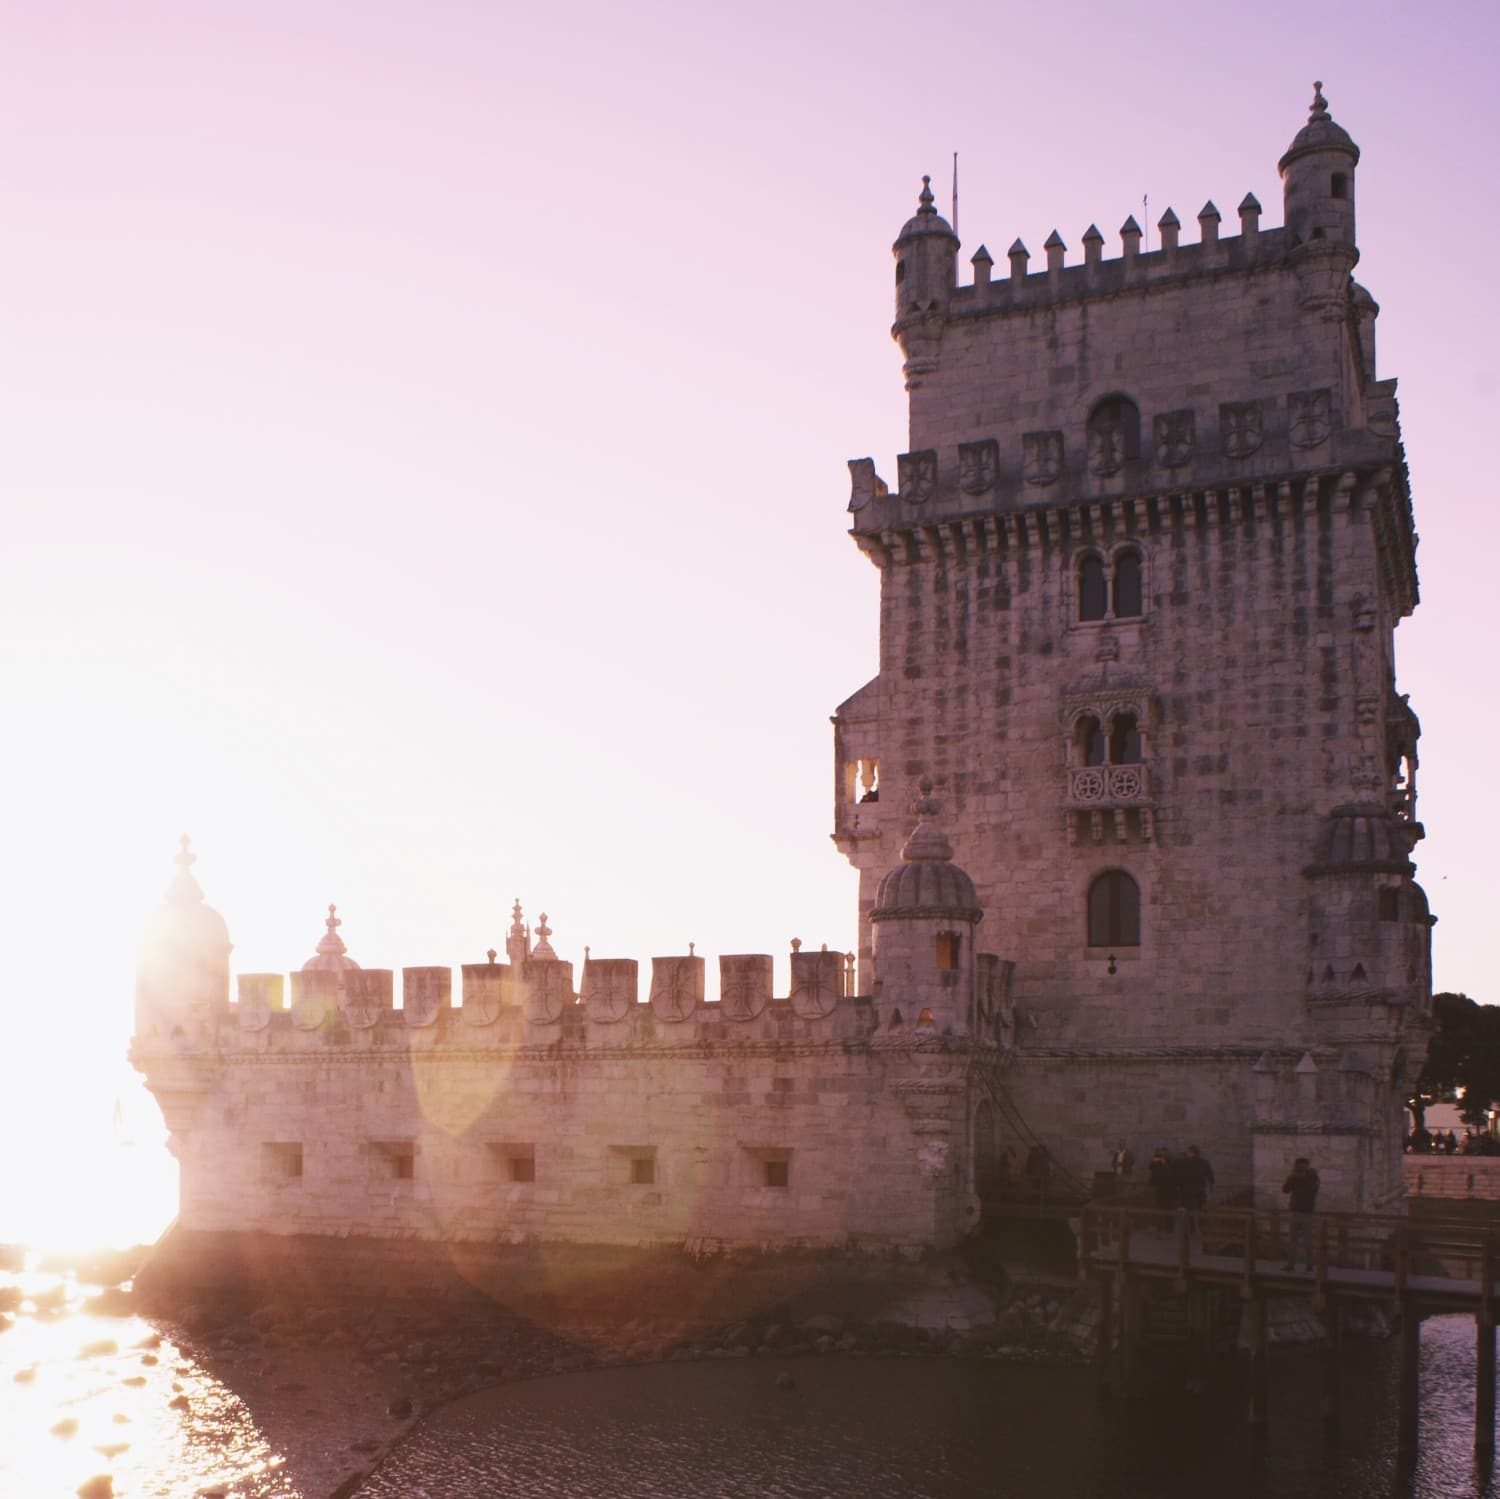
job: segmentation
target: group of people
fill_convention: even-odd
[[[1469,1130],[1460,1142],[1453,1130],[1429,1132],[1423,1127],[1405,1136],[1404,1150],[1409,1153],[1437,1154],[1488,1155],[1500,1154],[1500,1142],[1490,1136]]]

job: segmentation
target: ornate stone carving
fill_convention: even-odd
[[[292,1002],[291,1009],[293,1025],[300,1030],[309,1031],[318,1029],[328,1021],[337,1010],[342,974],[336,971],[316,970],[303,970],[292,974]]]
[[[1292,446],[1301,449],[1313,448],[1327,440],[1331,429],[1331,390],[1325,389],[1293,393],[1288,396],[1289,433]]]
[[[976,496],[992,492],[996,485],[998,474],[998,443],[992,439],[959,445],[959,482],[962,493]]]
[[[283,1003],[283,977],[279,974],[241,974],[238,979],[238,1016],[240,1027],[247,1031],[260,1031],[268,1025],[272,1011],[280,1011]]]
[[[840,995],[844,961],[843,954],[836,952],[808,952],[794,951],[791,956],[792,987],[791,1000],[795,1013],[805,1019],[821,1019],[833,1011]]]
[[[355,1029],[368,1029],[377,1025],[382,1015],[391,1010],[391,973],[384,970],[356,970],[345,973],[340,1007],[347,1023]]]
[[[553,1024],[560,1019],[564,1006],[572,1000],[571,963],[554,959],[528,960],[522,966],[522,981],[526,1018],[532,1024]]]
[[[1195,414],[1190,408],[1158,414],[1154,419],[1154,445],[1155,461],[1160,467],[1174,468],[1184,466],[1192,461],[1195,451]]]
[[[924,503],[932,499],[936,493],[937,471],[937,454],[931,449],[898,455],[898,490],[901,499],[913,503]]]
[[[875,498],[885,496],[888,492],[886,483],[878,476],[873,458],[861,458],[847,461],[851,480],[851,495],[848,507],[849,511],[858,511]]]
[[[1240,403],[1225,403],[1220,405],[1220,420],[1221,440],[1224,453],[1231,458],[1245,458],[1260,448],[1263,438],[1261,406],[1258,400]]]
[[[1063,465],[1063,434],[1059,429],[1022,434],[1023,476],[1027,483],[1038,486],[1047,486],[1057,481],[1061,474]]]
[[[691,1018],[704,996],[704,965],[702,960],[694,956],[671,956],[652,958],[652,981],[649,1001],[653,1012],[658,1019],[671,1023],[678,1023]]]
[[[1125,459],[1125,442],[1123,421],[1112,416],[1100,416],[1090,423],[1087,434],[1089,472],[1099,477],[1107,477],[1116,474],[1122,469]]]
[[[509,965],[495,964],[492,957],[486,964],[462,965],[462,1019],[467,1024],[480,1026],[493,1024],[497,1020],[502,1009],[510,1000],[506,992],[510,986],[511,972]]]
[[[636,1004],[638,992],[638,962],[634,959],[597,960],[590,958],[584,968],[581,997],[588,1020],[604,1023],[615,1023],[625,1018]]]
[[[771,997],[773,978],[773,964],[770,955],[721,955],[719,960],[721,1013],[728,1019],[746,1021],[756,1018],[763,1012]]]
[[[422,1028],[435,1024],[439,1010],[448,1006],[451,996],[451,969],[438,967],[411,967],[403,969],[403,1015],[407,1026]]]

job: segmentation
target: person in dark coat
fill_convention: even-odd
[[[1189,1145],[1186,1156],[1179,1165],[1181,1182],[1182,1204],[1189,1213],[1189,1231],[1196,1233],[1200,1228],[1199,1215],[1206,1205],[1210,1188],[1214,1185],[1215,1177],[1210,1163],[1201,1153],[1198,1145]]]
[[[1165,1147],[1157,1147],[1148,1164],[1148,1174],[1153,1204],[1159,1211],[1170,1211],[1178,1205],[1178,1188],[1177,1177]]]
[[[1297,1157],[1291,1172],[1284,1181],[1282,1191],[1287,1194],[1291,1225],[1287,1260],[1281,1269],[1292,1270],[1299,1243],[1303,1248],[1306,1270],[1313,1270],[1314,1238],[1314,1216],[1320,1183],[1318,1175],[1306,1157]]]

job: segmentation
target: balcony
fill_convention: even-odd
[[[1068,805],[1073,808],[1089,809],[1144,805],[1149,799],[1149,787],[1146,766],[1134,765],[1105,765],[1070,768],[1068,784]]]

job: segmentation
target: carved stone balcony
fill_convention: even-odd
[[[1105,765],[1070,768],[1068,785],[1068,806],[1085,809],[1143,805],[1149,801],[1149,786],[1146,766],[1136,765]]]

